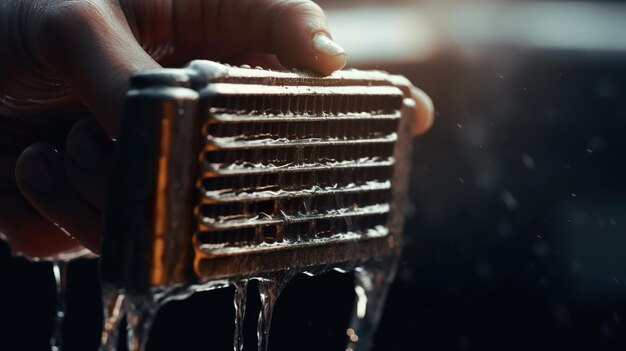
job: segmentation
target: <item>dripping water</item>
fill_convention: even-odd
[[[340,210],[346,210],[347,207],[344,201],[344,197],[340,194],[335,193],[334,196],[336,204],[336,208]],[[347,232],[351,232],[353,231],[352,218],[351,216],[344,216],[343,218],[346,224],[346,226]]]
[[[258,351],[268,351],[269,331],[274,307],[279,295],[284,287],[294,274],[288,271],[285,271],[274,274],[276,275],[259,280],[259,292],[261,303],[261,308],[258,320],[257,331]]]
[[[261,309],[259,316],[257,329],[258,351],[267,351],[269,336],[269,331],[273,310],[279,291],[272,286],[271,283],[259,282],[259,291],[261,302]]]
[[[55,284],[56,301],[55,312],[55,319],[53,332],[50,341],[50,347],[52,351],[61,351],[63,342],[63,333],[66,311],[66,298],[67,268],[71,260],[82,258],[91,258],[96,257],[87,249],[85,248],[75,251],[64,252],[51,257],[39,258],[24,256],[20,251],[15,254],[21,256],[32,262],[50,261],[52,264],[52,271]],[[1,234],[0,232],[0,239],[7,240]]]
[[[104,320],[101,341],[101,351],[113,351],[117,348],[119,336],[119,326],[125,311],[124,296],[117,288],[103,288],[103,315]]]
[[[52,261],[52,268],[55,282],[56,294],[56,300],[55,323],[53,334],[50,341],[51,349],[53,351],[60,351],[62,347],[62,339],[63,329],[66,311],[65,300],[67,267],[68,263],[64,261]]]
[[[128,344],[128,351],[144,351],[147,343],[151,327],[158,308],[158,306],[152,297],[134,297],[126,296],[126,309]]]
[[[246,298],[248,281],[241,281],[234,283],[235,288],[235,292],[233,300],[234,304],[235,314],[235,328],[233,341],[234,351],[243,351],[244,340],[243,337],[243,324],[245,315],[246,305]]]
[[[399,255],[386,262],[373,262],[356,269],[355,272],[355,288],[356,300],[350,325],[346,332],[348,340],[347,344],[346,351],[367,351],[371,349],[378,324],[381,317],[389,287],[393,281],[399,260]]]

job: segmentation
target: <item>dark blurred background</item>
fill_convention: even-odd
[[[432,131],[415,140],[403,262],[389,296],[376,341],[375,350],[534,350],[622,349],[626,348],[626,138],[626,2],[574,1],[328,1],[319,1],[327,11],[335,39],[347,49],[352,67],[381,69],[405,75],[432,96],[438,113]],[[353,296],[351,275],[331,273],[315,278],[298,276],[287,286],[276,307],[270,342],[270,350],[343,350]],[[0,245],[0,350],[46,350],[53,323],[54,287],[49,263],[29,263],[10,256],[5,244]],[[168,304],[159,314],[147,350],[232,350],[232,289],[196,294],[191,300]],[[96,350],[101,319],[96,260],[75,262],[70,265],[66,335],[67,350]],[[255,320],[260,305],[252,283],[246,321],[247,350],[256,349]]]

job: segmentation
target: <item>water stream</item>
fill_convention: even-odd
[[[269,335],[271,321],[275,304],[282,290],[294,274],[290,271],[284,271],[282,272],[278,272],[264,279],[259,279],[259,292],[261,303],[261,308],[258,320],[257,331],[258,351],[268,351]]]
[[[246,307],[246,301],[247,289],[248,281],[239,281],[234,284],[235,288],[235,292],[233,300],[235,312],[235,316],[234,335],[233,339],[234,351],[243,351],[244,342],[243,335],[243,324],[245,315]]]
[[[326,266],[300,271],[290,270],[274,272],[253,278],[259,281],[259,294],[261,305],[257,327],[257,351],[268,351],[270,330],[274,307],[280,294],[285,286],[294,275],[298,273],[317,275],[333,269],[343,273],[355,271],[355,306],[349,327],[346,331],[347,343],[346,351],[367,351],[371,349],[375,332],[382,314],[388,289],[394,278],[399,260],[398,256],[381,260],[377,259],[362,263],[348,263],[337,266]],[[234,324],[233,351],[244,351],[243,323],[246,310],[248,279],[232,280],[207,281],[198,285],[136,295],[125,295],[117,288],[104,286],[103,293],[104,320],[101,347],[102,351],[117,350],[120,320],[126,315],[127,321],[128,351],[144,351],[148,340],[150,330],[159,306],[171,300],[179,300],[187,298],[195,292],[224,288],[231,285],[235,287],[233,301],[235,313]],[[64,282],[63,265],[55,265],[55,278],[61,299]],[[59,351],[60,339],[60,332],[56,331],[53,340],[53,351]],[[63,312],[57,314],[58,322],[62,322]],[[63,311],[63,303],[58,310]]]
[[[353,315],[346,333],[348,339],[346,351],[367,351],[371,349],[375,332],[381,317],[388,289],[393,280],[399,260],[399,256],[381,261],[373,261],[362,264],[356,268],[327,267],[313,271],[302,272],[311,275],[320,274],[332,268],[344,273],[355,270],[355,291],[356,297]],[[125,296],[115,289],[105,289],[103,298],[105,319],[103,329],[101,350],[116,350],[118,340],[120,320],[126,312],[128,339],[128,351],[144,351],[147,343],[151,326],[159,306],[172,299],[184,299],[194,292],[227,287],[229,283],[221,282],[207,282],[203,285],[187,289],[185,294],[164,294],[158,298],[154,296]],[[257,327],[258,351],[268,351],[270,329],[274,306],[280,294],[287,283],[297,272],[290,270],[277,272],[256,278],[259,282],[259,294],[261,305]],[[233,300],[235,312],[233,343],[233,351],[242,351],[244,343],[243,332],[243,325],[246,309],[248,280],[230,281],[235,288]]]
[[[62,347],[63,340],[62,340],[66,309],[65,297],[67,276],[67,270],[68,262],[56,260],[52,262],[52,269],[55,282],[56,294],[56,302],[55,321],[54,330],[50,341],[51,351],[60,351]]]
[[[145,347],[147,343],[152,324],[156,315],[159,305],[152,296],[145,297],[131,296],[126,296],[126,308],[128,351],[145,351]]]
[[[360,267],[355,270],[355,292],[356,296],[352,319],[346,333],[348,339],[346,351],[366,351],[370,350],[373,344],[373,340],[381,317],[389,287],[393,281],[399,261],[399,257],[394,257],[388,261],[378,262],[372,262]]]
[[[115,351],[118,344],[120,323],[125,313],[125,303],[124,305],[125,296],[117,288],[107,287],[103,287],[103,316],[104,320],[101,341],[101,350],[105,351],[106,350]]]

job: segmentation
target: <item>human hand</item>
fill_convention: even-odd
[[[322,10],[311,1],[247,0],[190,0],[186,1],[112,0],[8,0],[0,4],[0,24],[5,28],[0,35],[0,52],[12,54],[0,57],[0,114],[10,114],[28,125],[25,115],[45,115],[49,125],[55,126],[60,119],[49,116],[85,105],[93,117],[78,122],[67,137],[64,153],[57,151],[53,145],[40,143],[29,146],[20,156],[15,167],[16,182],[27,201],[18,192],[13,179],[3,173],[0,180],[6,187],[6,196],[0,198],[0,231],[8,237],[13,249],[33,257],[48,257],[81,249],[83,245],[97,253],[100,245],[101,217],[113,147],[111,139],[118,133],[129,76],[137,72],[162,66],[180,66],[193,59],[201,58],[237,64],[246,63],[272,68],[304,68],[327,74],[343,67],[347,61],[344,50],[331,40]],[[432,122],[432,104],[424,93],[415,89],[414,94],[421,108],[416,115],[416,132],[425,132]],[[18,143],[10,143],[6,149],[8,156],[0,153],[0,163],[12,173]],[[57,132],[56,146],[65,133]]]

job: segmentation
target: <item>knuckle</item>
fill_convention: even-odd
[[[326,17],[321,7],[312,1],[306,0],[284,0],[275,2],[275,6],[271,18],[273,18],[275,25],[284,29],[286,27],[303,30],[306,32],[313,33],[321,31],[327,32],[326,25]],[[297,24],[295,28],[293,24]]]
[[[86,1],[66,1],[58,2],[51,6],[41,14],[37,24],[34,26],[33,35],[33,50],[36,56],[47,65],[57,66],[66,64],[66,52],[75,47],[77,43],[82,41],[89,33],[95,33],[102,30],[106,25],[107,20],[103,3],[88,0]]]
[[[287,16],[292,16],[296,17],[305,16],[323,16],[323,11],[320,6],[312,1],[308,0],[288,0],[286,1],[282,1],[280,7],[280,12]]]
[[[71,18],[80,18],[78,19],[86,18],[84,19],[91,18],[98,14],[103,10],[102,6],[99,2],[93,1],[80,1],[72,0],[70,1],[65,1],[59,4],[52,9],[51,13],[62,19]]]
[[[52,35],[63,36],[82,27],[90,25],[103,18],[103,7],[94,1],[63,1],[48,9],[41,19],[39,30],[40,39],[43,37],[48,38]]]

